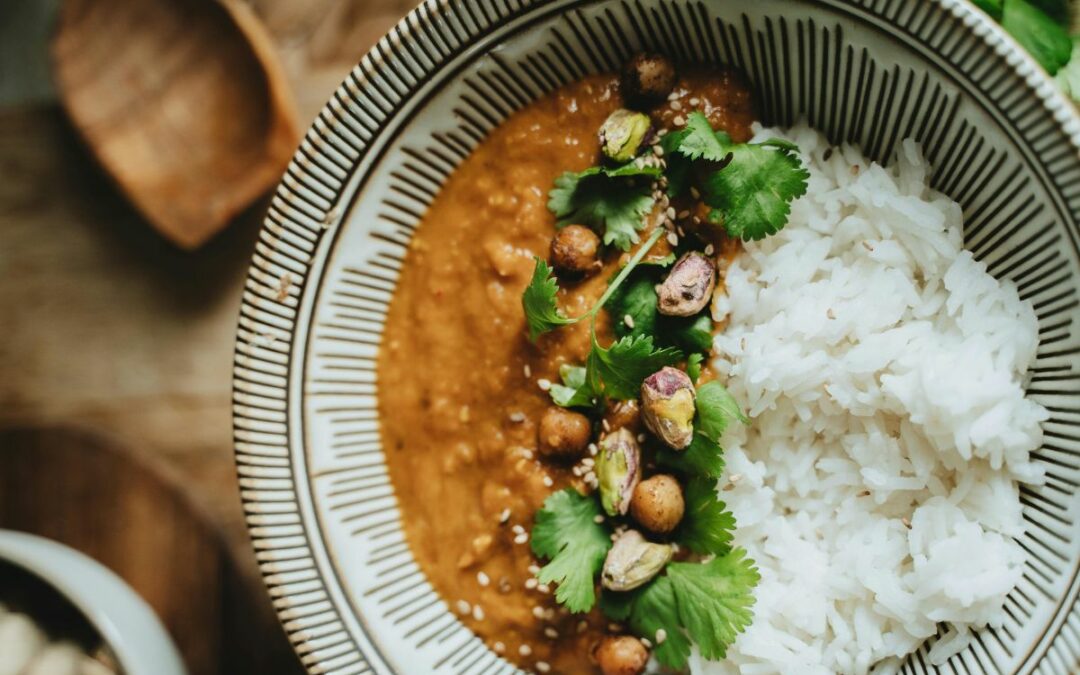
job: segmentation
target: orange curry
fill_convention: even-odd
[[[550,493],[570,485],[586,492],[584,480],[566,467],[538,460],[536,422],[551,403],[545,387],[558,379],[559,365],[582,363],[590,347],[587,321],[546,335],[535,345],[528,340],[520,297],[533,272],[533,256],[547,257],[556,222],[546,205],[554,179],[565,170],[579,171],[597,163],[597,129],[622,103],[616,76],[599,75],[567,85],[514,114],[490,134],[448,179],[417,230],[390,310],[378,366],[382,435],[391,478],[400,502],[408,541],[423,571],[454,612],[494,650],[527,670],[573,674],[598,672],[588,656],[592,646],[610,627],[599,613],[574,617],[558,606],[551,591],[533,578],[540,564],[530,552],[529,533],[535,512]],[[684,75],[667,102],[651,112],[660,128],[679,128],[690,110],[703,110],[715,128],[726,130],[736,142],[748,141],[753,113],[750,91],[733,71],[721,70]],[[598,299],[624,254],[614,248],[606,254],[604,270],[577,284],[564,283],[559,302],[570,317],[584,312]],[[654,253],[668,253],[661,239]]]

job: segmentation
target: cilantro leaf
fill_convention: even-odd
[[[751,559],[747,558],[745,550],[737,548],[706,563],[673,563],[668,565],[666,578],[670,580],[678,611],[679,621],[706,659],[715,660],[725,658],[727,648],[752,621],[753,589],[760,580],[760,576]]]
[[[1036,61],[1052,75],[1056,74],[1069,60],[1072,50],[1072,43],[1065,27],[1058,23],[1045,12],[1026,0],[1006,0],[1003,4],[1000,20],[1001,26],[1034,57]]]
[[[701,373],[701,365],[704,359],[704,355],[700,353],[693,353],[688,357],[685,371],[695,385],[696,385]]]
[[[728,426],[731,419],[737,419],[745,424],[749,424],[749,419],[742,411],[738,403],[720,382],[714,380],[707,383],[698,388],[696,396],[696,403],[697,413],[694,421],[697,432],[705,435],[711,440],[718,442]]]
[[[726,505],[718,498],[716,480],[694,476],[688,481],[684,490],[685,512],[676,535],[676,542],[696,553],[722,555],[729,551],[736,522],[732,513],[726,510]]]
[[[762,144],[741,144],[730,146],[732,159],[726,167],[705,177],[701,185],[703,200],[722,214],[721,222],[729,235],[747,240],[759,240],[782,229],[787,222],[790,211],[790,202],[806,193],[809,174],[804,168],[798,155],[785,148]]]
[[[661,333],[661,342],[679,347],[686,353],[709,352],[713,343],[713,322],[708,309],[692,317],[662,317],[659,329]]]
[[[697,644],[703,656],[713,660],[724,658],[727,648],[752,621],[753,590],[761,577],[743,549],[735,549],[706,563],[669,563],[665,576],[658,577],[646,586],[629,593],[617,594],[605,592],[601,600],[601,607],[610,619],[627,622],[634,632],[657,643],[654,653],[661,665],[675,669],[684,668],[690,653],[690,640]],[[661,642],[656,639],[657,630],[663,630],[665,635]]]
[[[992,18],[997,21],[1000,21],[1003,7],[1003,0],[972,0],[974,5],[986,13]]]
[[[585,367],[563,364],[559,369],[562,384],[552,384],[549,393],[554,403],[559,406],[568,408],[577,407],[592,407],[597,393],[587,386]]]
[[[626,593],[604,592],[601,598],[601,608],[607,617],[615,621],[627,621],[633,632],[654,642],[654,655],[660,663],[670,668],[680,669],[685,665],[691,650],[691,643],[686,633],[681,629],[673,584],[666,576],[660,576],[642,588]],[[656,635],[662,629],[666,635],[663,641],[657,640]]]
[[[660,449],[656,455],[656,461],[661,465],[690,476],[701,475],[710,478],[717,479],[721,477],[725,466],[722,447],[716,442],[696,430],[689,446],[683,450],[677,451],[667,448]]]
[[[535,342],[540,335],[561,326],[576,322],[564,316],[557,306],[556,298],[559,287],[552,274],[552,270],[546,262],[538,257],[534,257],[535,265],[532,279],[522,295],[522,303],[526,319],[529,327],[530,339]]]
[[[713,323],[707,309],[694,317],[672,317],[661,315],[657,308],[657,294],[654,286],[663,278],[654,269],[641,266],[610,297],[605,307],[612,316],[614,331],[617,337],[634,336],[654,336],[658,345],[677,347],[685,353],[708,352],[712,345],[712,333]],[[631,316],[632,327],[625,322],[624,316]]]
[[[1073,43],[1072,54],[1069,61],[1066,66],[1059,70],[1056,75],[1055,80],[1064,93],[1074,101],[1080,101],[1080,38],[1074,36]]]
[[[691,132],[685,128],[676,131],[672,131],[663,136],[660,144],[666,160],[666,168],[665,175],[668,181],[668,186],[667,190],[669,197],[676,197],[684,193],[690,187],[691,172],[693,165],[693,160],[679,152],[680,146]]]
[[[538,579],[542,584],[558,583],[555,595],[558,602],[574,613],[589,611],[595,603],[595,576],[599,573],[611,544],[609,529],[593,520],[602,513],[596,498],[581,495],[571,487],[550,495],[545,501],[543,508],[536,513],[531,538],[533,554],[550,560],[539,572]]]
[[[659,168],[631,163],[617,168],[592,167],[581,172],[564,172],[555,181],[555,186],[549,193],[548,208],[555,214],[559,228],[574,223],[588,226],[601,233],[603,242],[627,251],[641,239],[637,232],[645,227],[645,215],[654,207],[650,184],[660,173]]]
[[[596,391],[603,390],[606,395],[621,400],[637,398],[643,380],[664,366],[673,365],[682,359],[682,354],[675,348],[655,348],[652,336],[642,335],[625,337],[615,342],[608,348],[599,347],[594,334],[592,348],[587,358],[587,383]]]
[[[690,159],[704,159],[716,162],[722,162],[727,161],[727,156],[731,151],[731,139],[726,133],[714,131],[705,115],[699,111],[694,111],[688,115],[686,128],[687,133],[679,146],[679,152]]]

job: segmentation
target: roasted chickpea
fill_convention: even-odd
[[[572,458],[579,457],[587,447],[591,437],[591,426],[587,416],[562,408],[554,406],[546,410],[540,421],[538,432],[538,446],[540,454],[545,457]]]
[[[647,105],[659,103],[667,97],[676,84],[676,72],[674,66],[670,60],[659,54],[642,53],[635,56],[624,66],[621,78],[622,94],[627,101],[639,105]]]
[[[644,527],[652,532],[660,534],[671,532],[679,523],[683,517],[685,506],[682,490],[678,482],[672,476],[661,474],[640,482],[635,488],[630,505],[630,512],[634,519]]]
[[[609,405],[605,413],[604,420],[606,424],[605,428],[613,431],[623,427],[635,434],[640,431],[641,425],[640,407],[637,400],[632,400],[618,401]]]
[[[647,650],[640,640],[631,636],[611,636],[605,638],[598,644],[593,653],[603,675],[638,675],[643,672],[648,662],[649,654]]]
[[[551,242],[550,253],[551,264],[559,271],[578,275],[588,274],[594,272],[600,268],[598,256],[600,245],[599,237],[589,228],[581,225],[569,225],[559,230]]]

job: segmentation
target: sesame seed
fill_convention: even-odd
[[[479,571],[477,574],[477,581],[480,586],[485,587],[490,584],[490,578],[484,571]]]
[[[681,111],[682,109],[682,105],[680,101],[676,100],[670,103],[670,108],[675,111]]]
[[[588,621],[583,620],[578,623],[576,630],[579,634],[585,632],[588,628]]]
[[[832,308],[828,308],[826,313],[828,318],[831,319],[836,319],[836,315],[834,310]]]
[[[656,630],[655,637],[655,642],[657,645],[661,644],[665,641],[667,636],[666,631],[662,628]]]
[[[676,126],[683,126],[687,123],[684,117],[679,115],[672,118],[672,123]]]
[[[595,465],[595,460],[591,457],[586,457],[581,462],[582,466],[587,467],[591,467]]]
[[[507,523],[511,515],[511,508],[506,508],[499,514],[499,523]]]
[[[456,608],[459,613],[464,615],[468,615],[471,611],[471,605],[467,602],[463,600],[459,600],[456,604]]]
[[[700,103],[700,99],[697,97],[693,97],[689,99],[688,103],[692,106],[696,106]]]
[[[514,539],[514,544],[525,544],[528,540],[528,533],[523,533],[518,535]]]
[[[711,244],[708,244],[710,245],[707,245],[704,251],[707,256],[709,256],[713,255],[715,251],[715,247]]]
[[[520,525],[516,524],[511,527],[512,531],[516,534],[520,534],[524,532],[524,528]]]
[[[484,611],[480,605],[474,605],[472,613],[473,618],[477,621],[483,621],[485,617]]]
[[[546,673],[550,671],[550,665],[546,662],[542,661],[538,661],[535,665],[537,670],[542,673]]]
[[[493,649],[496,653],[500,654],[504,653],[506,648],[504,642],[498,641],[493,644]]]
[[[549,476],[545,475],[542,480],[543,484],[547,487],[552,487],[554,483],[553,479]]]
[[[530,577],[525,581],[524,585],[527,590],[534,590],[538,584],[538,580],[534,577]]]
[[[548,594],[551,592],[550,586],[546,584],[539,584],[536,590],[541,593]]]
[[[667,100],[670,101],[674,101],[678,100],[679,97],[680,99],[680,94],[678,92],[674,91],[668,95]]]
[[[539,574],[540,568],[539,566],[534,564],[530,564],[527,569],[530,574],[535,575]]]
[[[664,154],[664,150],[662,146],[657,143],[652,148],[653,153],[658,157],[662,157]]]
[[[525,364],[523,367],[523,372],[525,377],[527,378],[531,378],[531,374],[532,374],[531,368],[529,364]]]
[[[668,207],[665,213],[668,219],[674,219],[676,216],[676,212],[674,208],[672,207]]]
[[[557,630],[551,627],[546,627],[544,630],[544,635],[551,639],[558,639],[559,634],[558,634]]]
[[[580,466],[574,465],[571,470],[574,476],[580,477],[584,474],[584,469]]]
[[[526,416],[523,412],[517,411],[510,414],[509,417],[510,421],[514,423],[520,423],[525,421]]]
[[[648,649],[651,649],[653,645],[651,641],[647,638],[641,637],[643,638],[640,638],[641,643]]]
[[[526,459],[532,459],[534,455],[532,451],[526,448],[520,448],[520,454]]]
[[[550,390],[552,385],[551,381],[545,378],[540,378],[542,379],[537,380],[537,385],[541,390],[546,391]]]
[[[604,522],[604,516],[600,515],[596,515],[593,519],[595,523],[600,524]]]
[[[544,609],[539,606],[534,606],[532,610],[534,617],[538,619],[542,619],[544,615]]]
[[[646,435],[644,433],[640,433],[637,437],[638,442],[640,443],[644,443],[647,439]]]
[[[633,329],[634,327],[634,322],[633,318],[630,314],[626,314],[623,318],[624,323],[628,328]]]
[[[622,631],[622,625],[615,623],[608,623],[608,630],[614,633],[618,633]]]
[[[732,484],[734,484],[740,481],[742,477],[742,475],[738,473],[735,473],[730,475],[729,480]]]
[[[669,244],[674,247],[678,247],[679,240],[678,236],[673,232],[669,232],[666,238]]]
[[[701,197],[700,193],[698,189],[694,187],[690,187],[690,192],[693,198],[698,199]]]
[[[610,432],[611,430],[610,424],[607,419],[602,419],[602,426],[605,432]]]
[[[904,517],[905,518],[901,518],[901,521],[904,526],[908,529],[912,529],[912,525],[910,520],[908,518]]]
[[[858,497],[865,497],[870,495],[871,494],[870,490],[863,490],[858,493],[857,494]]]
[[[588,449],[590,456],[596,456],[598,452],[598,447],[595,443],[591,443],[588,445]]]
[[[524,644],[519,647],[519,654],[522,656],[529,656],[532,652],[531,648],[528,644]]]

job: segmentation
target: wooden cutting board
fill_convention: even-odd
[[[0,430],[0,528],[30,532],[59,541],[86,553],[119,574],[156,610],[181,652],[192,675],[276,674],[291,675],[303,672],[272,612],[261,583],[239,575],[220,534],[194,509],[179,487],[104,437],[75,429],[53,428]]]

